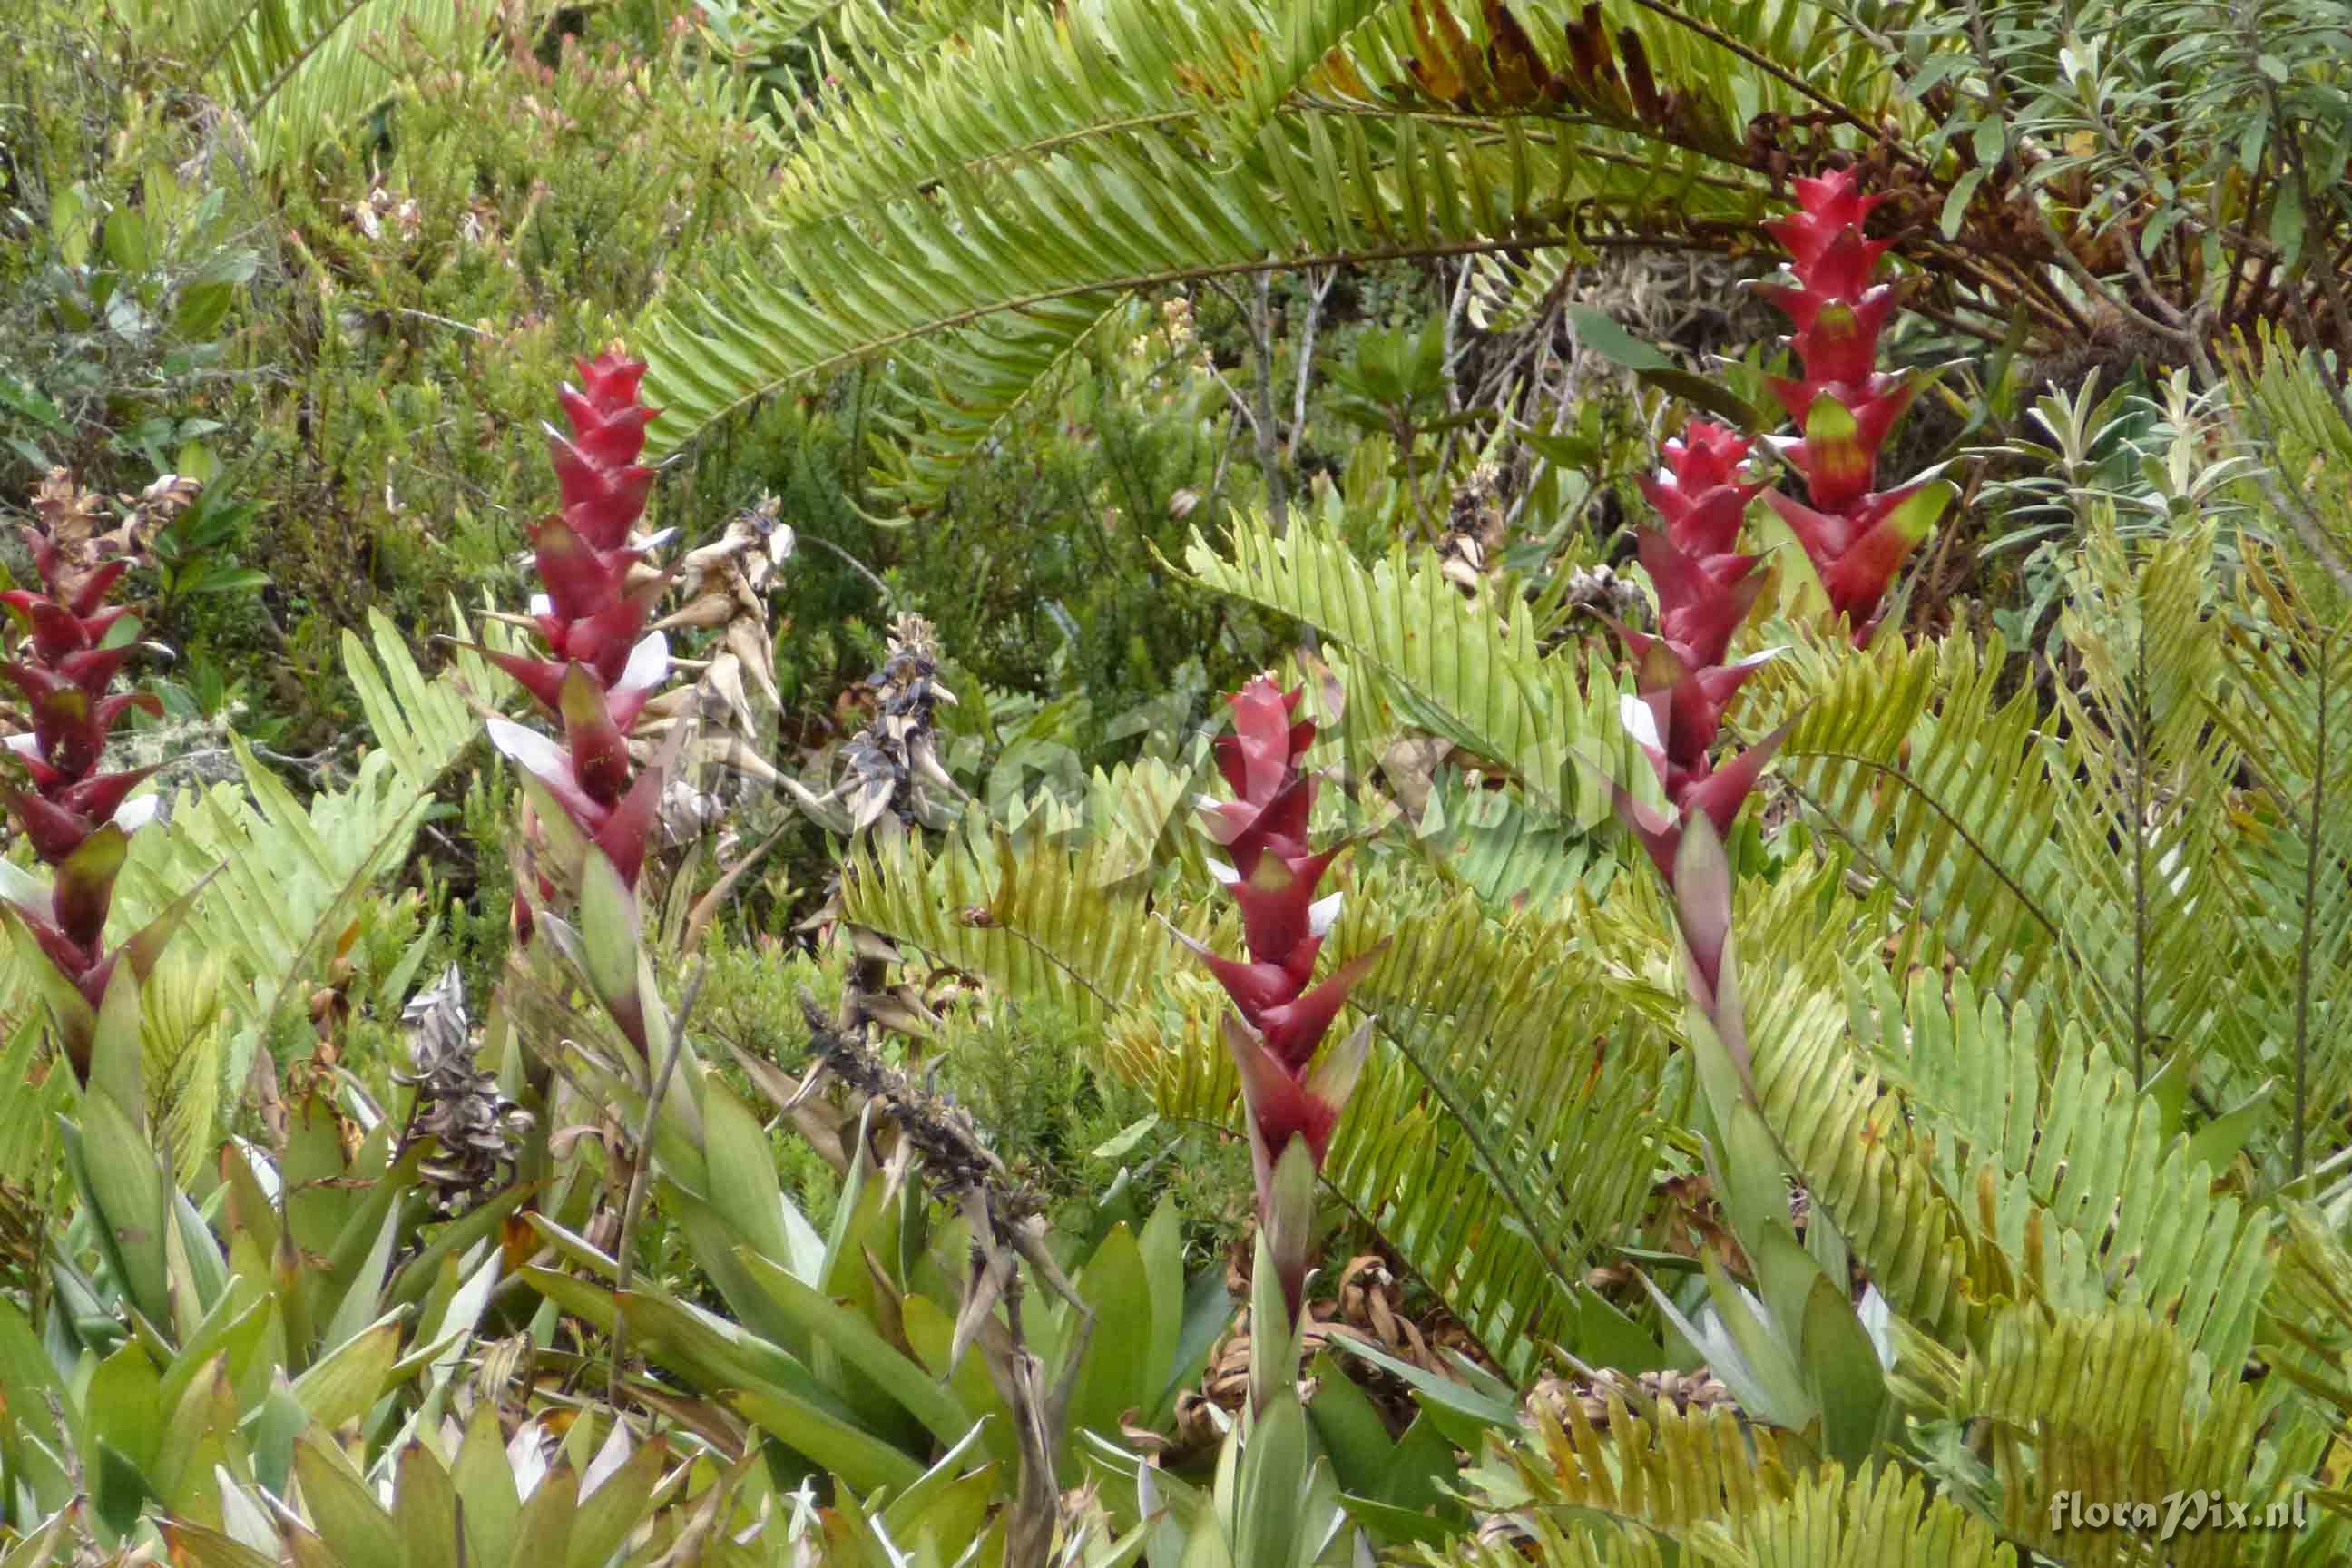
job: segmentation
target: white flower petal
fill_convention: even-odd
[[[650,689],[664,680],[668,674],[669,659],[666,634],[653,631],[635,646],[615,689],[619,691],[633,691]]]
[[[552,741],[544,734],[502,718],[491,718],[485,726],[489,738],[498,750],[530,772],[542,777],[562,776],[564,772],[563,755]]]
[[[530,613],[534,616],[550,616],[553,614],[552,599],[545,594],[538,594],[531,596],[529,606]]]
[[[1228,886],[1236,885],[1241,879],[1237,870],[1230,865],[1213,857],[1205,857],[1205,862],[1213,877],[1222,884]]]
[[[127,835],[134,834],[155,818],[162,804],[161,795],[151,793],[124,802],[113,816],[112,823]]]
[[[1335,892],[1310,904],[1307,913],[1309,935],[1316,938],[1327,937],[1339,915],[1344,898],[1344,892]]]
[[[0,898],[20,907],[47,915],[51,909],[52,889],[10,861],[0,859]]]
[[[1629,693],[1621,695],[1620,709],[1621,723],[1640,745],[1652,750],[1664,750],[1663,743],[1658,732],[1655,716],[1646,702],[1637,696]]]
[[[1737,662],[1732,668],[1747,668],[1759,667],[1771,661],[1786,650],[1785,646],[1768,648]]]
[[[31,732],[6,735],[5,739],[7,746],[20,755],[36,758],[39,756],[38,736]]]

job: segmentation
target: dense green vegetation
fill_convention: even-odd
[[[2352,1541],[2352,6],[2340,0],[1927,0],[1830,8],[1787,0],[23,0],[0,19],[0,1561],[400,1568],[714,1563],[1307,1568],[1322,1563],[2327,1564]]]

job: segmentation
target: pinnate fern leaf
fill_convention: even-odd
[[[1618,680],[1596,665],[1580,673],[1568,658],[1538,650],[1529,616],[1505,617],[1492,599],[1465,600],[1429,558],[1417,561],[1402,542],[1370,568],[1360,563],[1328,516],[1298,518],[1281,538],[1255,517],[1238,521],[1224,552],[1196,534],[1184,558],[1192,576],[1207,587],[1286,614],[1317,627],[1351,651],[1357,668],[1377,673],[1402,716],[1508,772],[1526,796],[1565,821],[1588,829],[1609,818],[1612,781],[1633,786],[1647,775],[1617,719]]]
[[[247,121],[263,167],[290,167],[325,142],[350,131],[394,89],[398,77],[385,57],[406,37],[446,54],[470,28],[485,24],[488,13],[472,0],[206,0],[194,17],[212,79],[223,96]]]

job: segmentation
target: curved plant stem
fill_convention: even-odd
[[[617,1409],[626,1358],[625,1311],[619,1300],[627,1291],[631,1279],[635,1232],[649,1188],[651,1139],[656,1120],[683,1050],[687,1025],[698,999],[709,966],[699,963],[685,986],[680,1004],[671,1022],[668,1045],[663,1061],[651,1082],[635,1139],[635,1155],[615,1247],[614,1302],[607,1399]]]

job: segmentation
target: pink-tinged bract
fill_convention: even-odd
[[[1853,171],[1843,170],[1795,182],[1799,212],[1767,226],[1790,255],[1787,280],[1767,287],[1764,296],[1789,317],[1794,330],[1788,341],[1801,369],[1798,376],[1768,378],[1768,386],[1800,433],[1779,447],[1805,482],[1805,502],[1776,492],[1769,496],[1811,560],[1837,616],[1848,621],[1858,642],[1874,631],[1894,580],[1950,500],[1950,488],[1937,480],[1880,490],[1879,463],[1893,432],[1924,384],[1924,378],[1878,370],[1881,336],[1901,305],[1902,284],[1874,279],[1889,241],[1867,239],[1863,225],[1880,197],[1861,194]],[[1925,494],[1925,504],[1903,507],[1915,494]],[[1900,520],[1884,526],[1899,507]]]
[[[664,580],[636,573],[647,552],[634,538],[654,480],[654,469],[638,463],[649,421],[659,413],[639,401],[645,364],[615,351],[577,363],[578,384],[562,388],[559,399],[571,433],[549,431],[562,510],[533,525],[534,560],[547,595],[534,620],[549,657],[488,653],[564,731],[564,745],[511,725],[493,725],[493,740],[536,777],[551,803],[635,885],[658,805],[658,782],[649,785],[629,752],[629,738],[667,665],[667,644],[645,632]],[[519,906],[515,928],[527,933],[533,922]]]
[[[1377,958],[1377,950],[1359,955],[1314,985],[1313,971],[1338,900],[1317,899],[1317,886],[1345,845],[1312,850],[1307,837],[1317,781],[1299,765],[1316,733],[1313,723],[1295,718],[1304,689],[1286,692],[1263,675],[1232,695],[1233,730],[1213,743],[1220,773],[1236,798],[1202,801],[1199,815],[1203,831],[1229,855],[1233,865],[1225,885],[1241,909],[1246,960],[1224,958],[1187,937],[1234,1003],[1223,1031],[1240,1074],[1249,1121],[1262,1227],[1298,1237],[1303,1226],[1273,1226],[1268,1212],[1274,1169],[1289,1142],[1301,1139],[1318,1170],[1366,1046],[1361,1037],[1339,1049],[1318,1052],[1348,996]],[[1306,1258],[1286,1251],[1276,1258],[1287,1304],[1295,1321],[1305,1289]]]
[[[47,962],[86,1005],[57,1008],[59,1041],[79,1079],[87,1081],[95,1010],[120,958],[131,952],[133,973],[143,980],[169,930],[152,931],[109,952],[103,936],[131,834],[148,816],[127,798],[155,769],[98,772],[110,733],[133,708],[160,717],[162,702],[150,692],[110,692],[138,636],[127,607],[103,603],[129,564],[120,557],[77,569],[46,532],[25,531],[41,588],[7,590],[0,599],[26,634],[15,659],[0,664],[0,676],[23,694],[33,729],[0,745],[0,799],[17,821],[37,858],[53,869],[45,897],[29,884],[0,899],[0,910],[21,925]]]

